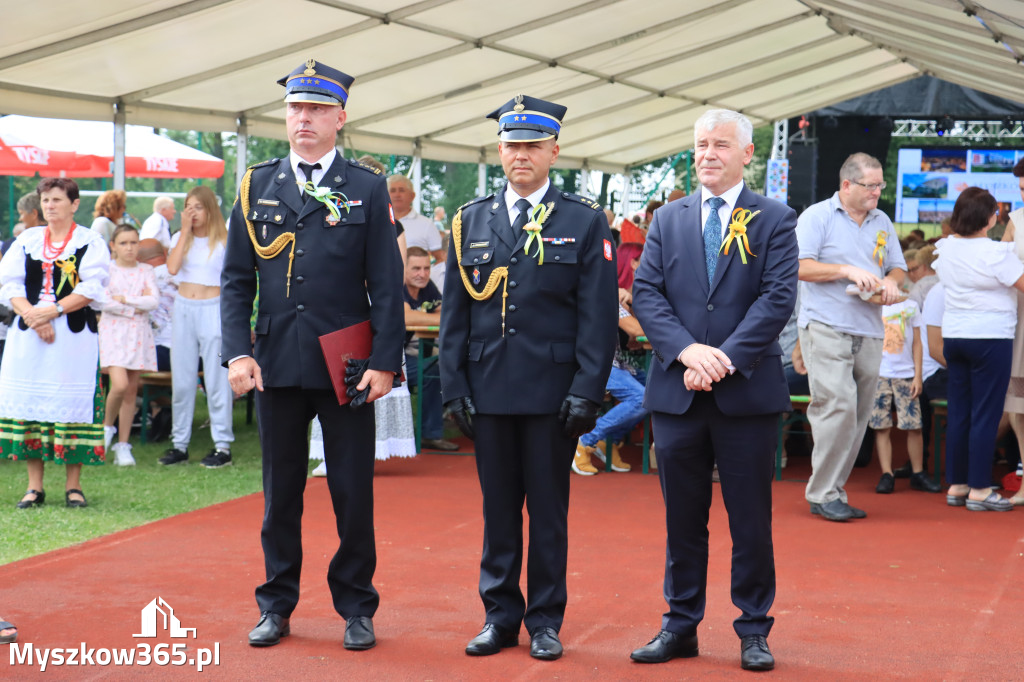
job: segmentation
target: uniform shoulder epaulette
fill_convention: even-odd
[[[569,192],[562,192],[562,197],[568,200],[580,203],[595,210],[602,210],[601,204],[589,198],[585,197]]]
[[[370,172],[376,175],[382,175],[383,173],[379,169],[374,167],[355,160],[348,160],[349,164],[354,167]]]
[[[279,162],[279,158],[273,158],[268,160],[252,165],[248,167],[250,170],[275,164]]]
[[[462,210],[472,205],[482,202],[487,201],[494,198],[495,194],[491,194],[486,196],[477,197],[471,200],[460,206],[458,210]]]

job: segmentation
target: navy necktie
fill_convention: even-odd
[[[521,198],[515,202],[515,207],[519,209],[519,213],[512,226],[514,237],[514,241],[518,241],[522,233],[522,229],[529,221],[529,215],[533,207],[527,199]]]
[[[309,182],[313,181],[312,174],[314,170],[322,168],[321,167],[320,163],[309,164],[302,162],[297,163],[299,169],[305,176],[305,180]],[[300,193],[304,194],[304,192],[300,186]]]
[[[710,208],[709,214],[704,226],[703,234],[706,268],[709,285],[713,283],[719,252],[722,242],[722,224],[717,210],[726,202],[721,197],[713,197],[708,200]]]

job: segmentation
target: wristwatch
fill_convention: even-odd
[[[55,302],[55,306],[57,313],[57,317],[63,316],[65,311],[63,307],[59,302]]]

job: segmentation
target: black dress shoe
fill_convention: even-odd
[[[642,663],[663,663],[675,658],[689,658],[698,656],[698,639],[696,634],[687,636],[665,630],[661,630],[656,637],[646,645],[633,651],[630,656],[631,660]]]
[[[533,632],[531,636],[531,646],[530,653],[531,657],[541,660],[557,660],[563,655],[563,648],[558,636],[557,631],[551,627],[540,627]]]
[[[741,665],[744,670],[765,671],[772,670],[776,664],[764,635],[746,635],[741,638]]]
[[[894,470],[893,474],[895,478],[899,479],[908,478],[912,475],[912,466],[909,461],[902,466]]]
[[[465,650],[466,654],[472,656],[485,656],[499,653],[502,648],[514,647],[518,645],[518,633],[507,630],[497,625],[488,623],[484,627],[479,634],[470,641]]]
[[[892,474],[888,473],[883,473],[876,487],[876,493],[883,494],[891,494],[894,490],[894,478]]]
[[[810,510],[812,514],[819,515],[828,520],[839,522],[846,521],[853,517],[852,509],[840,500],[836,499],[826,503],[810,503]]]
[[[935,493],[942,492],[942,486],[938,484],[923,471],[912,474],[910,478],[910,488],[913,490]]]
[[[290,634],[289,618],[264,610],[256,627],[249,632],[249,645],[259,647],[272,646],[278,644],[282,638]]]
[[[71,508],[84,508],[88,506],[88,503],[81,489],[67,489],[65,495],[65,506]],[[82,499],[72,499],[70,495],[77,495]]]
[[[357,616],[347,619],[347,621],[343,644],[344,648],[350,650],[366,650],[374,647],[376,643],[371,617]]]
[[[30,489],[26,491],[25,495],[34,495],[34,499],[26,500],[24,499],[15,504],[17,509],[26,509],[35,506],[42,506],[45,502],[45,492],[40,490]]]

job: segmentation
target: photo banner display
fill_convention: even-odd
[[[1014,166],[1024,155],[1024,150],[1001,148],[959,148],[926,147],[900,149],[898,156],[896,204],[896,223],[939,223],[951,215],[956,200],[962,191],[971,186],[981,187],[988,190],[1000,204],[1000,214],[997,222],[1006,223],[1010,211],[1023,206],[1018,180],[1011,172]]]

